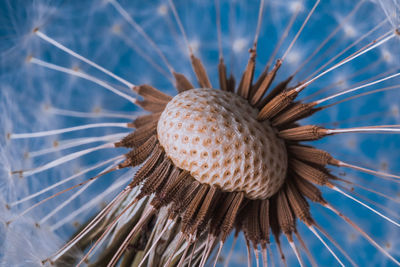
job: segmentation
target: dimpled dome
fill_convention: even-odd
[[[287,166],[287,154],[284,142],[276,136],[275,131],[268,122],[260,122],[256,120],[258,111],[249,105],[247,101],[235,94],[225,91],[210,89],[192,89],[179,94],[168,103],[159,120],[157,129],[159,141],[168,156],[178,168],[189,171],[194,178],[200,182],[220,187],[223,191],[243,191],[250,199],[264,199],[276,193],[285,180]]]

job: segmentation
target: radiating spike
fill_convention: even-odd
[[[123,179],[118,179],[118,181],[114,182],[112,185],[92,199],[70,213],[66,216],[49,227],[50,232],[51,231],[55,231],[66,224],[77,218],[84,212],[90,210],[97,207],[100,202],[105,199],[106,196],[109,195],[115,191],[120,189],[122,186],[126,185],[131,178],[125,175]],[[121,192],[123,192],[127,189],[125,189]],[[94,219],[90,222],[91,223]]]
[[[186,259],[186,256],[188,251],[191,246],[192,242],[192,238],[190,236],[185,249],[177,266],[178,267],[182,267]]]
[[[147,84],[136,86],[132,90],[144,98],[150,101],[162,103],[168,103],[172,98],[172,97]]]
[[[134,120],[131,124],[132,127],[138,129],[144,127],[148,127],[145,125],[153,125],[158,121],[161,114],[161,112],[157,113],[153,113],[140,116]]]
[[[255,67],[256,51],[256,47],[254,46],[250,51],[250,56],[245,70],[240,81],[237,93],[239,95],[246,99],[248,99],[251,85],[252,83]]]
[[[163,152],[160,148],[156,146],[152,153],[149,157],[141,167],[135,174],[129,186],[134,187],[138,185],[155,169],[157,165],[156,164],[160,161],[163,154]]]
[[[252,266],[252,262],[251,249],[250,241],[246,238],[246,242],[247,254],[247,266],[250,267]]]
[[[88,154],[104,149],[114,148],[115,147],[113,143],[108,143],[94,147],[71,153],[49,162],[41,166],[28,170],[24,170],[12,171],[13,174],[18,174],[24,177],[28,177],[33,175],[53,168],[70,161],[81,157]]]
[[[171,173],[171,176],[177,176],[179,171],[176,167],[174,167],[172,162],[171,162],[169,158],[165,157],[164,159],[152,173],[147,177],[146,178],[140,190],[140,192],[138,196],[140,198],[150,195],[156,192],[159,192],[162,187],[167,181],[169,178]],[[171,168],[173,168],[172,172],[171,172]]]
[[[244,209],[246,210],[243,216],[242,228],[246,238],[247,239],[252,242],[252,244],[255,248],[263,239],[263,235],[262,231],[266,229],[261,229],[260,220],[260,214],[261,212],[260,207],[261,201],[256,200],[251,202],[250,202],[246,208]],[[239,215],[240,219],[241,215]]]
[[[281,244],[279,240],[279,235],[276,239],[276,242],[280,256],[281,256],[281,260],[285,267],[287,267],[287,264],[285,255],[282,248]]]
[[[291,209],[289,205],[289,202],[286,195],[284,190],[282,188],[277,194],[277,200],[276,205],[279,226],[282,232],[287,235],[291,235],[292,232],[296,229],[295,218]]]
[[[313,256],[300,235],[296,229],[295,234],[297,238],[307,255],[308,259],[309,259],[311,264],[313,267],[317,267],[318,266]]]
[[[399,89],[400,87],[399,83],[398,85],[397,83],[396,85],[384,87],[379,89],[369,91],[362,93],[357,94],[346,98],[335,102],[331,104],[326,105],[320,108],[324,109],[328,109],[336,105],[352,100],[363,97],[364,96],[370,95],[382,92],[390,91],[392,90]],[[354,117],[351,118],[354,119]],[[348,118],[347,122],[349,120]]]
[[[186,171],[182,171],[174,178],[172,174],[171,176],[166,183],[162,189],[159,193],[155,195],[155,198],[151,201],[152,205],[156,207],[169,204],[178,194],[188,183],[190,179],[190,174]],[[176,169],[179,173],[179,168],[174,168],[174,172]]]
[[[198,239],[196,239],[193,244],[193,246],[191,254],[188,262],[188,266],[192,266],[192,262],[193,258],[196,248],[198,241]]]
[[[21,203],[25,202],[29,200],[45,193],[63,184],[79,177],[85,174],[109,163],[121,159],[123,159],[124,156],[121,155],[101,162],[93,166],[83,170],[73,175],[63,179],[56,183],[39,191],[28,196],[11,203],[6,204],[10,207],[12,207]]]
[[[54,254],[47,260],[49,260],[54,262],[58,260],[65,253],[84,237],[86,233],[89,233],[108,213],[114,206],[118,204],[120,200],[122,200],[132,189],[129,187],[127,187],[122,191],[105,207],[97,214],[95,218],[90,221],[89,224],[84,227],[82,231],[81,231],[73,238]]]
[[[191,82],[187,79],[185,75],[179,73],[173,72],[173,73],[175,80],[175,86],[179,93],[192,89],[194,89],[194,87]]]
[[[236,192],[231,204],[222,222],[221,227],[221,241],[225,241],[231,231],[233,227],[234,222],[239,211],[239,209],[244,199],[244,193],[242,192]]]
[[[333,57],[332,57],[325,63],[310,75],[305,79],[308,80],[312,77],[314,76],[326,67],[331,63],[335,61],[341,56],[351,49],[357,45],[362,41],[384,26],[388,22],[388,18],[386,18],[383,20],[370,30],[366,33],[364,34],[355,41],[348,46],[339,53]]]
[[[129,88],[135,87],[133,86],[135,85],[118,76],[109,71],[90,60],[82,56],[68,48],[46,35],[37,28],[34,28],[34,33],[43,40],[62,50],[72,56],[92,66],[106,74],[117,80],[125,85]]]
[[[191,57],[191,62],[199,84],[201,88],[212,88],[212,86],[205,68],[203,64],[200,59],[191,54],[190,59]]]
[[[35,208],[52,199],[64,193],[81,186],[94,180],[100,177],[119,169],[118,166],[113,166],[115,167],[110,168],[109,167],[107,171],[104,171],[97,175],[85,181],[73,186],[58,192],[40,201],[26,209],[22,212],[12,219],[6,222],[6,225],[8,225],[17,219],[23,216]]]
[[[287,181],[285,189],[286,195],[291,208],[296,217],[308,224],[312,221],[311,216],[309,205],[307,201],[296,186],[292,180],[293,179],[287,179]],[[296,232],[296,230],[293,231]]]
[[[374,246],[381,252],[385,255],[393,262],[398,266],[400,266],[400,262],[398,261],[383,248],[378,244],[367,234],[351,220],[336,209],[334,207],[327,203],[326,202],[323,206],[331,210],[337,215],[345,221],[354,228],[362,235]]]
[[[377,125],[379,126],[358,127],[339,129],[328,129],[326,130],[327,134],[331,134],[350,133],[391,133],[396,134],[400,133],[400,130],[399,125],[387,125],[381,126]]]
[[[215,0],[216,18],[217,40],[218,38],[218,48],[220,64],[223,63],[223,55],[222,40],[221,21],[221,17],[220,4],[219,0]],[[222,86],[221,86],[220,90],[224,90]],[[226,74],[226,72],[223,73]],[[220,81],[221,83],[221,78]]]
[[[316,104],[320,104],[324,102],[328,101],[335,98],[349,93],[357,91],[366,87],[368,87],[376,84],[381,83],[386,81],[397,77],[400,76],[400,72],[396,72],[398,73],[393,74],[378,80],[361,85],[338,93],[332,95],[322,99],[316,101],[315,100]]]
[[[342,167],[346,167],[350,168],[363,172],[371,174],[382,177],[394,178],[394,181],[397,181],[397,179],[400,179],[400,175],[396,175],[384,172],[372,170],[372,169],[365,168],[347,163],[339,160],[337,166]]]
[[[294,105],[281,113],[277,116],[272,119],[272,124],[276,127],[283,126],[299,120],[308,117],[321,110],[323,108],[315,108],[316,103],[315,102],[303,104],[304,103],[298,102],[300,103],[294,103]]]
[[[200,262],[200,267],[204,267],[205,263],[206,264],[208,257],[212,250],[213,246],[214,243],[217,238],[216,236],[210,235],[209,234],[210,238],[208,239],[207,240],[207,244],[206,248],[208,249],[204,249],[204,253],[205,252],[202,256],[202,258]]]
[[[132,150],[126,154],[125,155],[127,160],[126,164],[130,165],[131,166],[137,166],[145,161],[155,149],[158,149],[157,137],[153,135],[152,137],[151,137],[145,142],[137,148]]]
[[[137,198],[132,201],[113,219],[111,223],[109,223],[104,231],[84,256],[77,265],[77,267],[81,265],[87,260],[91,253],[94,253],[97,248],[100,247],[101,244],[105,239],[111,232],[111,230],[115,227],[119,220],[133,205],[137,203],[138,199]]]
[[[366,47],[367,48],[362,49],[351,56],[343,60],[331,67],[314,77],[293,89],[294,90],[298,92],[302,91],[302,90],[315,81],[320,78],[332,71],[351,61],[368,52],[378,47],[392,39],[396,37],[398,35],[392,31],[392,30],[383,35],[381,40],[377,42],[376,40],[371,43],[372,44]]]
[[[320,2],[320,0],[317,0],[308,14],[302,25],[298,31],[287,49],[282,57],[282,61],[284,61],[287,55],[290,53],[291,49],[297,40],[303,30],[305,26],[308,22],[310,18],[319,4]]]
[[[259,249],[256,247],[253,248],[256,262],[256,267],[259,267]]]
[[[219,243],[219,247],[216,255],[213,267],[216,267],[218,260],[219,257],[223,247],[224,243],[225,242],[221,241]]]
[[[261,244],[261,246],[262,250],[261,248],[262,259],[263,265],[261,266],[265,267],[268,267],[268,259],[267,248],[266,244]]]
[[[257,120],[264,121],[262,120],[267,120],[275,116],[284,109],[291,104],[298,94],[299,93],[294,90],[293,89],[289,91],[284,91],[280,93],[263,106],[257,116]]]
[[[298,4],[297,3],[296,8],[291,17],[281,36],[280,36],[279,40],[276,44],[274,49],[266,65],[266,69],[269,69],[281,46],[285,40],[295,21],[298,15],[302,9],[302,4]]]
[[[133,132],[124,137],[121,141],[115,143],[116,147],[137,148],[146,142],[150,139],[155,136],[157,127],[157,121],[154,121],[139,128]]]
[[[232,256],[239,234],[239,232],[240,231],[236,230],[234,235],[234,239],[233,239],[231,247],[227,256],[224,263],[224,267],[228,267],[229,265],[230,260]]]
[[[157,237],[154,238],[154,240],[152,240],[152,244],[151,246],[143,257],[141,261],[138,266],[139,267],[141,267],[145,262],[150,253],[154,250],[159,241],[163,236],[166,231],[171,229],[174,224],[174,221],[170,219],[168,219],[164,227]]]
[[[256,106],[260,101],[264,95],[267,90],[268,90],[274,79],[276,75],[276,74],[280,67],[282,63],[282,61],[278,59],[273,68],[270,72],[267,73],[265,77],[260,84],[259,87],[256,88],[254,93],[252,97],[251,96],[250,104],[254,106]]]
[[[295,241],[289,241],[289,243],[301,267],[305,266],[300,254],[300,253],[294,242]]]
[[[174,216],[180,214],[182,214],[186,209],[186,208],[190,203],[192,199],[192,196],[196,194],[200,187],[200,183],[199,182],[195,180],[196,181],[192,181],[185,187],[184,187],[179,191],[178,191],[176,195],[172,196],[172,202],[173,200],[174,204],[172,207],[171,214],[170,216]]]
[[[152,53],[148,53],[138,45],[136,41],[129,35],[123,32],[122,30],[122,26],[117,24],[115,24],[112,28],[112,33],[121,38],[126,45],[131,48],[135,51],[137,55],[141,57],[146,61],[156,70],[161,74],[173,84],[174,82],[172,78],[171,78],[169,74],[173,72],[172,66],[171,66],[166,62],[170,73],[169,73],[161,66],[161,62],[156,61],[152,57]],[[161,51],[156,51],[159,52]]]
[[[203,200],[196,215],[195,214],[194,220],[190,223],[191,233],[194,234],[198,229],[203,227],[203,224],[207,224],[209,218],[216,205],[221,193],[219,189],[215,186],[211,186]]]
[[[352,10],[340,23],[329,35],[313,52],[299,67],[295,72],[296,73],[297,73],[301,70],[311,61],[314,56],[318,54],[321,50],[339,31],[341,29],[345,26],[351,17],[355,15],[356,11],[357,12],[364,2],[360,0],[355,6]]]
[[[228,91],[228,81],[226,71],[226,67],[223,58],[220,58],[218,66],[218,70],[219,78],[220,89],[224,91]]]
[[[117,95],[122,97],[134,104],[137,104],[138,102],[136,98],[124,93],[121,91],[111,86],[107,83],[95,77],[78,70],[62,67],[58,65],[47,62],[33,57],[29,57],[29,62],[40,66],[60,72],[68,74],[74,76],[79,77],[97,84],[102,87],[112,92]]]
[[[67,149],[72,148],[83,145],[98,142],[111,141],[115,141],[120,139],[124,137],[127,133],[117,133],[119,134],[114,134],[102,136],[80,138],[76,138],[59,141],[54,141],[52,147],[41,149],[36,151],[28,152],[26,155],[27,157],[32,158],[36,157],[55,152],[58,152]]]
[[[332,157],[328,152],[309,146],[308,146],[296,144],[294,145],[289,145],[288,148],[289,152],[293,155],[298,159],[309,162],[317,164],[323,166],[330,164],[330,165],[339,166],[340,162]]]
[[[272,267],[275,267],[275,263],[274,258],[272,251],[272,250],[269,244],[267,242],[267,249],[270,256],[270,259]]]
[[[139,100],[135,103],[143,109],[147,111],[156,113],[161,112],[164,110],[167,103],[156,102],[149,100],[146,99],[141,101]]]
[[[323,199],[321,191],[315,186],[307,180],[297,176],[296,175],[294,181],[295,181],[297,189],[308,199],[314,202],[321,203],[325,203],[327,202]]]
[[[260,209],[259,214],[259,221],[261,233],[261,244],[268,243],[270,242],[269,233],[270,224],[269,219],[269,213],[270,209],[269,204],[269,199],[266,199],[261,201]]]
[[[400,224],[397,222],[393,220],[376,210],[371,207],[370,206],[355,198],[341,190],[336,186],[330,186],[331,189],[336,191],[350,199],[358,203],[371,211],[384,219],[389,222],[393,224],[398,227],[400,227]]]
[[[305,125],[280,131],[279,136],[287,140],[298,141],[308,141],[317,140],[322,138],[330,134],[330,130],[328,130],[324,128],[312,125]]]
[[[185,212],[182,215],[182,229],[185,231],[188,226],[189,222],[195,219],[196,213],[200,207],[210,188],[207,184],[201,185],[200,184],[200,188],[194,196],[192,196],[192,199],[189,205],[185,208]]]
[[[150,37],[143,29],[128,13],[116,0],[107,0],[107,2],[111,4],[121,15],[132,27],[142,35],[147,42],[151,45],[154,50],[160,57],[166,65],[171,73],[174,71],[172,66],[167,59],[159,47]]]
[[[327,231],[324,230],[321,226],[314,222],[313,224],[328,240],[343,254],[346,258],[354,267],[358,266],[353,260],[341,246],[329,235]]]
[[[235,90],[235,86],[236,82],[235,78],[232,73],[231,73],[228,78],[227,81],[227,91],[232,92],[236,91]]]
[[[65,200],[60,204],[58,205],[47,214],[38,222],[36,224],[40,226],[41,225],[42,225],[50,218],[59,211],[70,203],[85,191],[89,186],[93,184],[94,181],[91,181],[85,185],[71,196],[66,200]]]
[[[321,242],[328,250],[331,254],[337,261],[342,267],[346,266],[342,263],[342,262],[332,250],[326,243],[318,233],[313,226],[308,226],[309,229]]]
[[[322,167],[318,168],[308,164],[296,159],[292,159],[290,162],[290,166],[291,168],[296,174],[304,179],[308,180],[308,181],[318,185],[329,185],[329,180],[333,178],[333,176],[329,174],[327,170]]]
[[[380,204],[365,197],[362,197],[354,191],[354,187],[357,187],[369,192],[377,195],[391,201],[398,203],[400,203],[400,199],[396,198],[397,197],[392,197],[386,194],[362,185],[354,182],[352,182],[342,178],[338,178],[338,181],[341,181],[347,184],[352,186],[352,188],[347,188],[343,186],[337,185],[339,187],[353,193],[355,195],[365,200],[370,203],[372,203],[377,206],[385,210],[390,213],[391,211],[383,205]]]
[[[290,90],[290,88],[288,88],[288,84],[292,81],[293,77],[294,76],[290,76],[285,80],[284,80],[279,83],[262,99],[257,103],[257,108],[260,109],[261,109],[275,97],[282,92]]]
[[[94,124],[89,124],[77,126],[66,128],[53,130],[37,132],[33,133],[10,133],[6,136],[10,139],[18,139],[33,138],[44,137],[54,135],[83,130],[94,128],[108,128],[112,127],[121,128],[130,128],[128,124],[129,123],[92,123]]]
[[[97,107],[90,112],[84,112],[72,110],[70,110],[58,108],[51,106],[46,106],[45,111],[49,113],[54,115],[71,117],[84,118],[106,118],[127,119],[132,120],[143,114],[141,111],[137,112],[126,112],[126,113],[104,110],[101,108]]]
[[[110,261],[107,266],[107,267],[111,267],[115,266],[118,261],[129,244],[129,243],[133,237],[143,226],[148,220],[156,211],[156,210],[151,207],[150,208],[144,212],[144,213],[140,219],[134,227],[127,236]]]

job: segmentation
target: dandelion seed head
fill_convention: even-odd
[[[239,97],[232,94],[210,89],[193,89],[180,94],[170,101],[160,117],[157,130],[159,139],[167,154],[177,166],[190,172],[199,182],[217,186],[228,192],[243,191],[251,198],[264,199],[276,193],[283,183],[287,168],[287,153],[283,141],[277,138],[275,130],[267,123],[260,123],[256,121],[257,111]],[[234,105],[235,109],[230,108]]]
[[[167,2],[150,3],[122,1],[105,1],[100,5],[88,2],[81,8],[67,3],[54,7],[42,1],[18,10],[26,10],[37,19],[22,19],[12,28],[19,29],[17,36],[2,54],[1,65],[9,67],[0,78],[2,88],[0,105],[0,126],[4,131],[0,136],[5,137],[9,133],[20,133],[47,130],[97,122],[106,122],[104,118],[81,116],[85,114],[96,115],[112,110],[124,113],[135,111],[137,107],[118,99],[99,86],[84,80],[39,67],[26,60],[28,55],[71,69],[87,73],[105,81],[123,92],[142,98],[112,79],[37,38],[31,27],[39,27],[42,32],[129,81],[149,84],[173,96],[177,94],[171,71],[154,47],[114,8],[113,3],[119,3],[156,44],[177,73],[181,73],[197,87],[196,74],[192,72],[187,47]],[[100,210],[134,177],[135,170],[126,175],[110,175],[79,194],[67,205],[37,227],[35,225],[69,199],[76,191],[57,197],[24,216],[2,232],[6,235],[0,246],[9,256],[2,264],[17,266],[22,262],[36,265],[51,255],[77,231],[75,224],[85,225]],[[28,170],[64,156],[91,147],[91,144],[57,151],[39,158],[23,156],[41,149],[62,147],[65,141],[115,133],[116,129],[107,128],[47,137],[40,140],[0,140],[0,184],[2,200],[1,214],[7,214],[8,221],[41,199],[68,187],[73,183],[52,190],[44,196],[4,211],[5,205],[38,191],[111,156],[127,153],[126,149],[121,148],[98,152],[42,173],[21,179],[9,173],[16,170]],[[257,17],[258,2],[221,1],[222,49],[228,73],[234,75],[238,86],[251,48]],[[336,128],[391,123],[398,120],[397,104],[398,94],[394,92],[368,96],[325,109],[312,117],[299,121],[299,125],[313,124]],[[219,88],[217,66],[219,58],[215,19],[215,3],[174,1],[195,56],[203,62],[213,88]],[[366,57],[355,60],[323,77],[303,91],[300,98],[317,99],[357,85],[396,66],[397,52],[393,43],[388,43],[369,53]],[[377,170],[397,171],[396,138],[381,135],[370,137],[350,134],[333,136],[315,142],[317,147],[330,152],[344,160],[373,167]],[[270,89],[286,78],[305,61],[344,18],[352,7],[347,0],[343,6],[337,2],[331,4],[322,2],[286,58]],[[287,3],[268,1],[263,19],[258,47],[254,84],[293,14],[300,12],[272,63],[284,53],[303,22],[314,2],[291,1]],[[369,2],[365,12],[356,12],[352,19],[343,24],[341,31],[304,67],[287,87],[295,86],[331,58],[379,23],[386,17],[378,12],[371,12]],[[349,230],[340,218],[330,215],[325,218],[315,204],[311,204],[312,217],[332,234],[357,263],[365,263],[365,255],[360,255],[359,251],[375,252],[357,232]],[[356,209],[354,203],[338,198],[337,193],[323,187],[323,195],[368,231],[379,244],[389,244],[388,249],[397,258],[398,245],[381,235],[387,224],[365,211]],[[122,215],[113,232],[90,258],[94,260],[116,240],[124,227],[135,217],[141,218],[144,208],[149,208],[157,193],[144,198]],[[302,223],[298,223],[298,230],[318,262],[325,265],[336,263],[330,254]],[[149,258],[148,265],[159,258],[165,263],[179,238],[170,233],[165,235]],[[382,185],[378,178],[330,166],[329,170],[339,177],[349,180],[354,173],[361,177],[369,188],[387,189],[396,187],[390,184]],[[155,237],[164,226],[170,206],[165,206],[141,231]],[[328,67],[384,34],[389,29],[386,24],[333,62]],[[106,225],[138,196],[139,191],[133,191],[105,217]],[[241,237],[232,260],[238,260],[240,265],[246,264],[246,233]],[[298,263],[287,241],[281,234],[282,246],[290,266]],[[275,238],[271,235],[272,255],[276,260],[280,258]],[[21,247],[27,239],[30,243],[22,255],[16,255],[16,248]],[[385,201],[367,193],[377,204],[387,205]],[[78,183],[97,173],[93,171],[79,178]],[[396,24],[394,14],[387,13],[391,20],[391,28]],[[81,117],[72,117],[59,114],[76,114],[71,111],[77,111]],[[320,89],[327,89],[319,95],[309,97]],[[169,249],[159,257],[158,251],[163,251],[164,245]],[[223,257],[227,254],[228,241],[223,250]],[[364,14],[370,14],[373,19],[366,21]],[[386,85],[395,85],[397,81],[387,81]],[[388,162],[388,169],[382,167],[382,162]],[[182,254],[184,246],[178,246],[178,252]],[[365,66],[369,68],[352,77]],[[121,181],[112,191],[106,191]],[[385,10],[389,10],[388,4],[383,4]],[[383,259],[379,254],[377,262]],[[173,228],[177,233],[181,228]]]

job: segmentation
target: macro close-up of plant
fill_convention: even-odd
[[[400,152],[400,3],[396,0],[249,0],[152,0],[148,1],[110,0],[3,0],[0,7],[0,266],[400,266]]]

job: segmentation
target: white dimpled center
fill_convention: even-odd
[[[287,154],[284,142],[276,136],[275,132],[268,122],[260,122],[256,120],[257,110],[250,106],[248,102],[236,94],[219,90],[209,89],[192,89],[179,94],[168,103],[159,120],[157,129],[159,141],[168,156],[178,168],[189,171],[194,178],[200,182],[220,187],[224,191],[243,191],[249,199],[265,199],[276,193],[284,182],[287,169]]]

